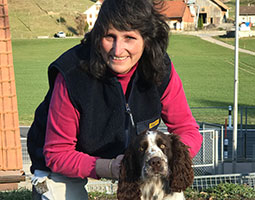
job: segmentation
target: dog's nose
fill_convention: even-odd
[[[154,157],[149,160],[149,164],[153,169],[155,171],[159,171],[160,170],[162,165],[161,160],[161,158],[159,157]]]

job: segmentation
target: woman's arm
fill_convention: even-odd
[[[183,143],[190,147],[190,154],[192,158],[197,154],[200,149],[202,142],[202,137],[199,131],[199,127],[196,122],[192,114],[186,99],[183,87],[181,80],[176,71],[172,63],[172,65],[170,77],[170,81],[164,93],[161,98],[162,108],[162,118],[164,122],[168,128],[168,131],[176,134],[180,135],[181,139]]]
[[[95,168],[97,158],[81,152],[76,151],[77,136],[79,133],[79,113],[73,106],[70,101],[63,76],[59,73],[56,79],[52,96],[49,108],[48,119],[46,131],[46,135],[44,149],[44,153],[46,161],[46,165],[54,172],[62,174],[69,177],[78,177],[83,178],[88,177],[97,178]]]

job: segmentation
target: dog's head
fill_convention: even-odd
[[[185,189],[192,184],[194,175],[193,176],[192,162],[189,154],[188,147],[182,143],[177,135],[168,133],[164,133],[156,130],[146,130],[138,135],[126,152],[122,163],[121,176],[125,176],[128,181],[138,181],[136,180],[144,181],[151,178],[156,176],[168,180],[170,187],[172,191],[180,191]]]

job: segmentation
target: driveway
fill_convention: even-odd
[[[219,40],[213,38],[213,36],[221,35],[225,35],[226,33],[226,31],[192,31],[188,32],[182,32],[182,34],[192,35],[200,37],[202,39],[215,44],[225,47],[230,49],[235,50],[235,46],[231,45],[230,45]],[[255,52],[239,48],[239,52],[250,54],[255,56]]]

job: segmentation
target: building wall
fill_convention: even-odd
[[[88,28],[90,31],[93,27],[95,23],[98,16],[98,14],[102,4],[100,1],[98,1],[93,5],[90,8],[84,12],[85,16],[86,19],[89,26]]]
[[[187,7],[186,7],[183,18],[182,26],[185,31],[195,30],[195,16],[192,15],[189,8]]]
[[[170,31],[173,30],[182,31],[186,31],[195,30],[195,26],[194,22],[184,22],[180,19],[172,19],[168,21],[167,22],[168,26],[169,24],[170,30]]]
[[[183,17],[183,21],[187,23],[194,23],[194,18],[196,17],[192,16],[192,15],[188,7],[186,7]]]
[[[218,25],[222,23],[225,12],[222,11],[220,7],[216,4],[209,0],[197,0],[197,4],[198,4],[200,8],[200,12],[199,13],[203,15],[203,14],[205,15],[206,13],[206,20],[204,24],[206,25],[213,24]]]
[[[188,31],[194,31],[195,29],[195,23],[186,22],[184,23],[183,24],[183,30]]]
[[[183,29],[182,26],[181,19],[170,19],[172,20],[168,20],[167,22],[168,26],[169,24],[170,30],[182,30]]]
[[[253,15],[245,15],[247,16],[241,15],[239,16],[239,20],[240,24],[242,22],[251,22],[252,26],[255,26],[255,14]]]
[[[173,19],[173,17],[171,20],[167,21],[168,24],[170,28],[170,30],[194,30],[195,28],[195,16],[194,18],[190,11],[188,7],[187,6],[185,10],[182,18],[177,18]]]

